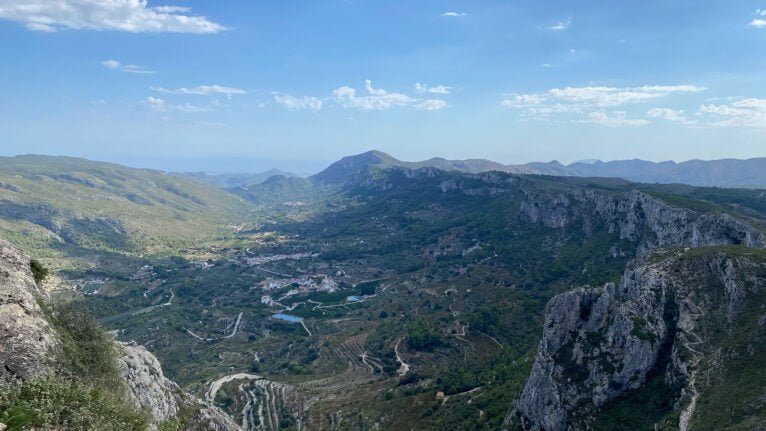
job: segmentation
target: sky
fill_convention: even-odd
[[[201,170],[213,172],[255,172],[275,167],[308,174],[343,156],[378,148],[402,160],[420,160],[438,156],[454,159],[484,158],[506,163],[558,160],[565,163],[583,159],[622,159],[673,160],[766,157],[766,0],[628,0],[624,1],[550,0],[367,0],[218,1],[148,0],[0,0],[0,155],[35,154],[68,155],[168,170]]]

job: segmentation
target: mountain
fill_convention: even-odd
[[[669,161],[657,163],[639,160],[633,160],[587,163],[576,163],[566,166],[567,175],[609,177],[618,177],[638,182],[649,183],[677,183],[701,186],[732,187],[766,187],[766,158],[755,158],[746,160],[726,159],[709,161],[693,160],[680,163]]]
[[[321,172],[310,177],[317,181],[328,184],[338,184],[350,181],[365,173],[369,168],[383,169],[398,167],[414,169],[426,167],[436,168],[446,171],[455,171],[473,173],[492,171],[498,171],[518,173],[537,173],[522,166],[509,166],[483,159],[449,160],[442,158],[432,158],[428,160],[417,162],[409,162],[401,161],[381,151],[375,150],[356,155],[344,157]]]
[[[0,159],[0,234],[29,251],[41,251],[40,257],[63,259],[82,249],[138,254],[166,252],[225,233],[227,224],[240,222],[249,208],[235,196],[195,181],[151,170],[135,169],[108,163],[96,162],[78,158],[41,156],[18,156]]]
[[[212,174],[201,172],[188,172],[173,174],[182,177],[193,179],[208,185],[224,189],[240,187],[247,187],[261,183],[274,176],[280,176],[288,178],[299,177],[299,175],[277,169],[271,169],[267,171],[256,173],[226,174]]]
[[[312,177],[324,183],[337,184],[348,181],[370,168],[386,169],[392,167],[402,167],[414,169],[422,167],[431,167],[447,171],[457,171],[471,173],[494,171],[522,174],[591,177],[615,177],[643,183],[685,184],[698,186],[721,187],[766,187],[766,158],[756,158],[744,160],[726,159],[709,161],[693,160],[679,163],[668,161],[659,163],[640,160],[628,160],[604,162],[597,160],[587,160],[564,165],[556,161],[548,162],[535,162],[519,165],[508,165],[481,159],[459,160],[448,160],[441,158],[434,158],[419,162],[405,162],[379,151],[370,151],[359,155],[345,157]]]

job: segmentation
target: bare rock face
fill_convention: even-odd
[[[154,424],[186,414],[191,414],[188,430],[232,431],[241,429],[233,422],[230,417],[218,408],[182,391],[178,385],[165,377],[158,359],[142,346],[133,343],[118,343],[120,355],[118,361],[128,388],[128,394],[138,408],[142,408],[151,414]]]
[[[766,269],[754,270],[756,265],[745,257],[728,257],[721,254],[698,259],[695,267],[688,266],[681,252],[668,252],[669,256],[636,264],[626,270],[619,285],[607,284],[601,288],[584,287],[555,296],[547,306],[544,331],[532,369],[522,392],[505,423],[521,429],[555,431],[587,429],[589,420],[606,403],[643,385],[652,369],[665,376],[666,381],[681,383],[682,389],[676,402],[680,413],[679,429],[686,430],[693,419],[697,399],[702,390],[697,375],[702,372],[698,366],[706,355],[713,355],[715,350],[706,337],[711,327],[733,332],[732,324],[752,293],[762,294],[766,280],[760,279]],[[698,330],[704,324],[708,331]]]
[[[26,379],[51,374],[55,365],[55,356],[59,343],[38,302],[46,297],[46,293],[37,286],[30,270],[29,260],[4,240],[0,240],[0,382]]]
[[[159,422],[175,417],[179,411],[179,406],[175,396],[181,390],[176,384],[165,377],[157,358],[141,346],[131,343],[118,343],[119,353],[118,360],[122,375],[128,387],[130,396],[138,408],[143,408],[148,411],[154,420]]]
[[[687,246],[693,247],[729,244],[741,244],[750,247],[766,247],[766,236],[759,230],[727,214],[699,214],[689,209],[677,208],[647,194],[636,190],[625,193],[613,193],[583,189],[578,189],[558,194],[537,194],[526,191],[526,198],[521,206],[521,217],[530,222],[553,228],[561,228],[580,221],[586,235],[596,226],[606,226],[608,231],[619,235],[621,239],[639,242],[639,251],[644,252],[658,247]]]

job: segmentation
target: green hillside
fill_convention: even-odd
[[[248,213],[248,206],[235,196],[191,180],[168,175],[159,171],[135,169],[108,163],[96,162],[71,157],[20,156],[0,159],[0,234],[20,246],[28,253],[45,258],[65,258],[76,254],[83,249],[113,252],[124,254],[155,254],[176,250],[193,242],[207,241],[231,234],[231,225],[240,223]]]

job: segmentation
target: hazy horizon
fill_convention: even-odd
[[[68,154],[38,154],[34,153],[0,154],[0,157],[12,157],[30,155],[76,157],[87,159],[92,161],[113,163],[139,169],[151,169],[176,173],[188,173],[201,172],[209,174],[246,174],[261,173],[273,170],[279,170],[302,176],[308,176],[318,173],[343,157],[356,155],[369,151],[383,151],[375,149],[368,149],[359,153],[347,154],[336,159],[324,161],[310,160],[291,160],[235,158],[216,158],[196,159],[174,158],[124,158],[104,159]],[[544,163],[558,162],[566,166],[576,163],[607,162],[638,160],[647,161],[655,163],[670,162],[678,164],[694,160],[711,161],[726,159],[747,160],[742,158],[700,159],[670,160],[649,160],[637,158],[606,160],[585,158],[571,161],[551,160],[535,160],[519,163],[507,163],[482,157],[475,157],[471,159],[482,159],[509,165],[522,165],[535,162]],[[386,153],[399,160],[406,162],[418,162],[433,158],[448,158],[438,155],[434,155],[424,159],[403,159],[394,154]]]

